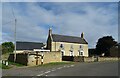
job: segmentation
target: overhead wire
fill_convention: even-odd
[[[2,25],[6,25],[12,23],[14,20],[4,23],[2,23]]]

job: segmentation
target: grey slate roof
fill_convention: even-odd
[[[88,44],[86,40],[80,37],[68,36],[55,34],[52,34],[53,41],[56,42],[64,42],[75,43],[84,44]]]
[[[17,41],[16,44],[16,50],[29,50],[38,49],[42,49],[40,48],[44,46],[44,44],[43,43],[33,42],[27,42]]]

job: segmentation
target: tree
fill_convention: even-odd
[[[105,36],[103,37],[98,39],[98,41],[96,47],[96,54],[98,55],[102,55],[100,54],[105,53],[105,56],[109,56],[110,54],[110,48],[116,44],[118,42],[114,41],[115,40],[111,37],[113,36]]]
[[[2,43],[2,54],[9,53],[13,52],[14,50],[14,44],[11,42],[6,42]]]

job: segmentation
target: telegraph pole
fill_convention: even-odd
[[[14,50],[14,63],[16,60],[16,28],[17,20],[14,13],[13,9],[12,8],[12,13],[15,21],[14,25],[15,23],[14,34],[14,47],[15,45]]]
[[[14,46],[15,44],[14,51],[14,63],[16,60],[16,27],[17,19],[15,17],[15,26],[14,39]]]

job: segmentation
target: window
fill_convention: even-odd
[[[64,49],[64,45],[62,44],[60,44],[60,50],[62,54],[63,57],[65,53]]]
[[[83,45],[80,45],[79,49],[80,47],[80,50],[83,50]]]
[[[71,45],[70,50],[70,56],[74,56],[73,47],[73,45]]]
[[[73,51],[70,51],[70,56],[74,56],[74,55]]]
[[[61,51],[62,55],[63,57],[64,55],[64,51]]]
[[[79,56],[83,56],[84,54],[84,52],[82,51],[77,52],[79,53]]]
[[[60,49],[64,50],[62,49],[64,49],[64,45],[62,44],[60,44]]]
[[[83,56],[83,52],[80,52],[80,55]]]

